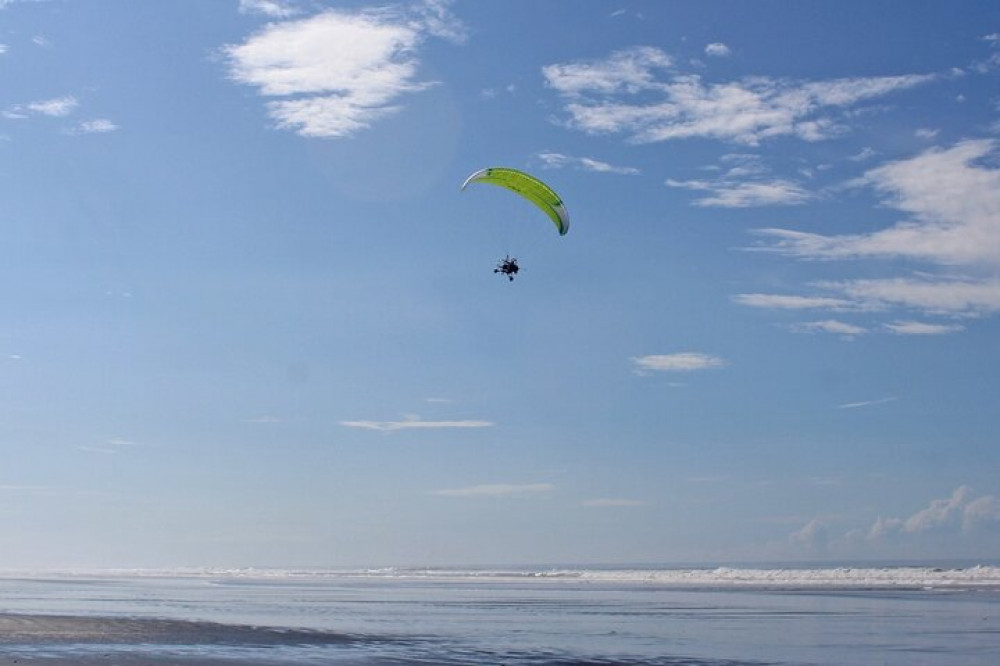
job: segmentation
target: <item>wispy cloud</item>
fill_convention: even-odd
[[[550,65],[543,68],[543,75],[550,86],[564,95],[575,96],[590,94],[638,93],[646,90],[655,89],[661,86],[657,78],[660,73],[673,67],[674,60],[661,50],[651,47],[635,47],[615,52],[605,60]]]
[[[78,106],[78,100],[72,95],[65,96],[30,102],[26,104],[13,106],[10,110],[10,114],[15,116],[26,117],[30,115],[41,115],[53,117],[62,117],[70,115]]]
[[[301,11],[294,3],[282,0],[239,0],[239,12],[247,14],[260,14],[277,18],[286,18],[297,14]]]
[[[718,163],[702,167],[702,171],[718,173],[715,177],[684,180],[669,178],[664,183],[669,187],[707,193],[694,201],[694,205],[708,207],[740,208],[779,205],[798,205],[813,199],[814,195],[792,180],[773,176],[771,170],[759,155],[743,153],[732,153],[721,156]]]
[[[510,84],[502,88],[489,88],[483,89],[480,93],[480,97],[487,100],[496,98],[503,92],[513,96],[517,91],[516,85]]]
[[[106,133],[113,132],[119,129],[119,126],[112,121],[107,119],[92,119],[94,120],[83,121],[79,123],[75,129],[75,133],[87,134],[100,133]]]
[[[491,427],[495,425],[493,422],[481,420],[449,420],[425,421],[415,416],[410,416],[402,420],[396,421],[341,421],[340,424],[345,427],[372,430],[384,432],[390,432],[409,429],[459,429]]]
[[[883,195],[885,204],[906,213],[909,217],[891,227],[866,234],[823,235],[782,229],[762,229],[757,232],[770,238],[771,242],[762,248],[796,257],[830,259],[853,259],[865,257],[899,257],[922,260],[942,265],[984,265],[1000,268],[1000,170],[978,163],[997,149],[998,142],[994,140],[974,140],[962,142],[948,149],[932,149],[912,159],[889,163],[869,171],[859,182],[873,188]]]
[[[918,309],[932,315],[975,317],[1000,312],[1000,279],[987,279],[919,276],[921,277],[831,281],[816,283],[818,287],[838,291],[851,300],[856,308],[873,310],[897,307]]]
[[[647,502],[641,500],[613,498],[599,498],[595,499],[585,500],[581,502],[581,506],[588,507],[633,507],[648,506]]]
[[[804,307],[809,303],[832,309],[864,311],[915,310],[927,316],[978,317],[1000,313],[1000,278],[983,276],[1000,269],[1000,169],[991,166],[988,160],[997,154],[1000,143],[995,139],[964,141],[947,148],[933,148],[909,159],[891,162],[868,171],[856,184],[870,187],[882,196],[885,205],[903,213],[907,217],[889,227],[865,234],[824,235],[785,229],[762,229],[755,231],[768,239],[752,249],[775,252],[800,259],[824,260],[901,259],[924,262],[937,271],[885,278],[826,280],[809,286],[826,293],[788,297],[739,295],[736,302],[761,307]],[[962,327],[953,323],[920,323],[903,318],[883,326],[886,331],[901,335],[936,335],[961,331]]]
[[[421,29],[434,36],[457,43],[463,43],[468,37],[468,31],[464,23],[455,17],[450,10],[453,0],[422,0],[411,5],[411,9]]]
[[[116,454],[125,449],[136,447],[138,444],[134,441],[121,438],[112,438],[100,444],[85,444],[75,447],[79,450],[92,453],[109,454]]]
[[[680,181],[669,179],[664,182],[668,187],[710,192],[710,196],[702,197],[694,202],[696,206],[709,207],[740,208],[779,205],[790,205],[803,204],[811,199],[812,195],[795,182],[784,179],[777,179],[766,181],[759,180],[738,182],[729,177],[716,180],[696,180]]]
[[[624,175],[636,175],[640,173],[639,168],[612,165],[596,159],[587,157],[575,157],[553,152],[541,152],[536,155],[546,168],[574,168],[586,171]]]
[[[732,297],[736,303],[751,307],[787,310],[825,309],[837,311],[857,309],[856,304],[849,300],[823,296],[806,296],[781,294],[749,293],[736,295]]]
[[[880,399],[856,402],[846,403],[838,405],[838,409],[855,409],[880,405],[894,402],[899,399],[896,397],[888,397]]]
[[[937,324],[925,322],[913,321],[896,321],[883,324],[884,328],[897,335],[943,335],[958,332],[964,330],[964,326],[957,324]]]
[[[866,146],[857,153],[847,158],[851,161],[860,162],[870,160],[877,155],[876,151],[870,147]]]
[[[731,51],[727,44],[717,42],[708,44],[705,48],[704,51],[706,55],[714,57],[726,57],[730,55]]]
[[[427,35],[457,37],[463,29],[447,11],[447,2],[426,1],[409,6],[409,10],[330,10],[305,19],[272,23],[240,44],[223,48],[233,80],[258,88],[262,96],[274,99],[268,103],[268,111],[279,128],[292,130],[303,136],[334,138],[349,136],[369,127],[377,120],[400,110],[399,101],[403,95],[424,90],[433,83],[416,79],[420,63],[416,53]]]
[[[990,47],[994,49],[993,53],[984,59],[973,63],[971,66],[972,71],[982,74],[987,74],[1000,67],[1000,33],[992,33],[982,37],[982,40],[986,42]]]
[[[657,355],[650,355],[635,357],[631,359],[635,371],[640,374],[650,372],[688,372],[720,368],[727,364],[725,360],[719,357],[697,352],[684,352],[675,354]]]
[[[732,299],[739,304],[752,307],[782,310],[800,310],[813,309],[840,312],[873,312],[886,311],[896,308],[919,310],[928,315],[956,317],[977,317],[1000,313],[1000,279],[983,279],[951,277],[913,276],[915,277],[815,282],[810,287],[828,292],[836,292],[840,296],[753,293],[733,295]],[[901,334],[943,333],[960,331],[962,327],[954,324],[940,325],[918,325],[904,321],[885,325],[890,331]]]
[[[434,495],[453,497],[502,497],[531,496],[551,492],[556,487],[549,483],[536,483],[532,484],[487,484],[461,488],[435,490],[430,493]]]
[[[835,320],[820,320],[822,321],[802,322],[791,325],[791,331],[803,333],[827,333],[839,335],[848,338],[852,338],[867,333],[867,329],[863,327]]]
[[[626,134],[633,142],[646,143],[694,137],[711,138],[751,145],[779,136],[793,136],[810,142],[845,133],[844,112],[860,102],[878,98],[934,80],[934,75],[912,75],[837,79],[821,81],[797,81],[758,76],[725,83],[705,83],[699,75],[675,71],[672,57],[659,49],[651,47],[636,47],[618,51],[603,59],[551,65],[542,68],[547,84],[564,98],[569,126],[593,134]]]

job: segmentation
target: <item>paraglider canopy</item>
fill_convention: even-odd
[[[462,191],[471,183],[486,183],[496,185],[512,191],[529,200],[545,213],[555,225],[560,235],[565,235],[569,228],[569,215],[561,199],[550,187],[540,180],[526,173],[515,169],[503,167],[491,167],[477,171],[468,177],[461,187]]]

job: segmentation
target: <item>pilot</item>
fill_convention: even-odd
[[[515,275],[518,273],[519,269],[516,258],[512,258],[507,256],[499,262],[493,272],[506,275],[510,281],[513,281]]]

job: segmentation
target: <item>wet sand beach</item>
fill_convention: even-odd
[[[351,642],[350,636],[328,632],[152,618],[99,617],[56,615],[0,614],[0,666],[23,664],[67,663],[66,657],[55,654],[67,646],[80,646],[93,654],[76,653],[71,661],[80,666],[95,664],[119,664],[123,666],[182,664],[226,664],[233,666],[244,662],[237,658],[218,658],[207,654],[193,655],[169,654],[176,648],[195,653],[200,647],[217,649],[221,647],[258,652],[249,663],[260,666],[283,663],[279,660],[269,660],[267,653],[276,648],[295,646],[322,646],[341,645]],[[19,656],[7,656],[13,652]]]

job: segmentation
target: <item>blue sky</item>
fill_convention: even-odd
[[[1000,8],[993,2],[697,2],[455,2],[431,0],[401,4],[267,0],[167,2],[0,0],[0,303],[0,567],[321,566],[408,564],[991,558],[1000,552],[1000,390]],[[500,188],[459,185],[479,167],[523,168],[547,180],[566,200],[573,228],[562,238],[539,211]],[[523,267],[513,284],[492,273],[495,262],[510,252]]]

